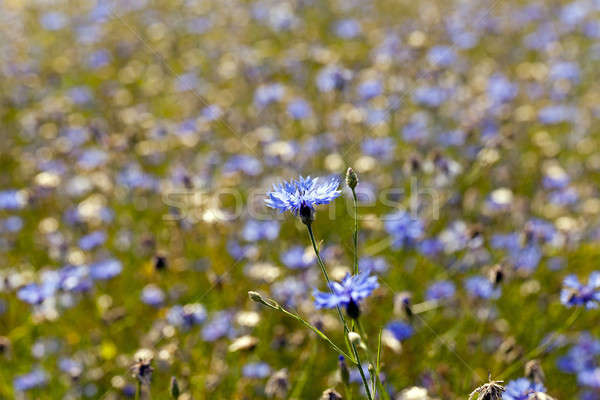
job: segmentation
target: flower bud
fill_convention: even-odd
[[[358,179],[357,175],[353,169],[349,167],[346,173],[346,183],[349,188],[353,190],[355,189],[358,183]]]
[[[170,387],[170,391],[171,397],[175,400],[177,400],[180,394],[180,389],[176,378],[173,376],[172,378],[171,376]]]
[[[354,344],[358,344],[361,342],[361,338],[359,334],[355,332],[349,332],[348,334],[348,338],[350,342]]]
[[[262,296],[257,292],[253,291],[249,291],[248,294],[250,299],[255,302],[264,304],[265,302]]]

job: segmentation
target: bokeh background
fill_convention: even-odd
[[[557,1],[486,0],[482,1],[150,0],[115,1],[1,0],[0,17],[0,399],[132,399],[137,385],[130,368],[139,358],[152,359],[152,397],[168,398],[170,377],[176,376],[185,399],[318,398],[327,387],[341,391],[337,355],[321,340],[294,321],[250,301],[246,292],[255,289],[296,311],[343,344],[340,326],[332,310],[314,310],[312,288],[324,288],[303,224],[297,218],[265,209],[262,199],[273,183],[301,175],[341,177],[350,165],[359,173],[360,265],[378,274],[381,287],[361,307],[371,347],[380,329],[397,320],[412,326],[410,337],[383,336],[383,377],[391,398],[408,399],[405,389],[419,385],[420,398],[463,399],[490,375],[509,381],[524,376],[524,362],[536,357],[545,372],[547,393],[557,399],[600,399],[599,311],[561,305],[560,294],[564,276],[575,273],[583,283],[598,266],[599,238],[600,2],[593,0]],[[314,228],[332,276],[340,280],[352,267],[353,201],[346,187],[341,198],[317,211]],[[414,237],[402,227],[386,228],[386,215],[405,209],[424,229]],[[267,386],[271,376],[286,368],[287,390],[274,392]],[[403,292],[410,292],[416,315],[408,319],[402,307]],[[500,264],[504,279],[496,286],[488,278]],[[360,380],[352,370],[356,399]]]

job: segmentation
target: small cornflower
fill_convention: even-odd
[[[321,292],[315,289],[313,295],[315,298],[315,305],[317,309],[328,308],[334,308],[340,306],[344,306],[348,315],[352,318],[356,319],[361,314],[358,305],[359,301],[369,296],[375,289],[379,287],[376,276],[370,276],[368,272],[363,272],[353,276],[347,274],[345,278],[340,282],[332,282],[330,285],[331,292]]]
[[[386,331],[389,331],[395,339],[401,342],[402,341],[412,336],[414,331],[411,325],[401,321],[392,321],[385,327]]]
[[[540,392],[545,392],[546,390],[544,386],[540,383],[535,383],[526,378],[521,378],[511,381],[506,385],[505,390],[502,397],[503,400],[525,400],[530,399],[530,395]]]
[[[582,284],[575,275],[568,275],[563,281],[563,288],[560,295],[561,303],[568,307],[582,305],[589,309],[598,308],[600,301],[600,271],[595,271],[590,274],[587,285]]]
[[[424,235],[424,227],[421,220],[412,216],[406,211],[401,210],[388,216],[384,224],[386,231],[390,234],[392,241],[392,246],[395,248],[402,248],[413,245]]]
[[[455,293],[455,286],[452,282],[443,280],[432,283],[428,288],[425,296],[426,300],[441,300],[448,299],[454,297]]]
[[[473,276],[475,277],[470,277],[465,280],[464,285],[467,291],[471,297],[485,299],[497,299],[501,295],[500,288],[495,288],[493,284],[486,278],[481,276]]]
[[[265,378],[270,375],[271,371],[270,367],[267,363],[263,362],[253,362],[245,365],[242,369],[242,373],[244,377],[252,379],[260,379]]]
[[[318,178],[304,177],[300,176],[299,179],[273,186],[273,192],[268,193],[265,202],[267,206],[278,210],[281,212],[289,211],[296,216],[300,215],[304,224],[308,224],[312,221],[315,205],[328,204],[340,195],[341,191],[338,190],[339,182],[338,178],[332,178],[326,181],[322,181]]]
[[[47,384],[48,380],[48,374],[43,370],[39,369],[35,369],[29,373],[22,375],[16,377],[13,381],[13,386],[15,391],[25,391],[41,387]]]

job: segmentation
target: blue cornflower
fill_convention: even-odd
[[[271,371],[270,367],[267,363],[263,362],[254,362],[246,364],[242,369],[243,376],[252,379],[260,379],[265,378],[270,375]]]
[[[557,365],[560,370],[567,373],[575,373],[579,374],[584,371],[591,370],[596,367],[596,358],[600,353],[600,341],[596,339],[586,332],[583,332],[580,336],[578,342],[570,348],[567,354],[558,359]]]
[[[590,274],[587,285],[581,284],[575,275],[568,275],[563,281],[563,288],[560,295],[561,303],[569,307],[571,306],[584,305],[587,309],[597,308],[599,307],[600,299],[600,271],[595,271]]]
[[[401,210],[393,214],[388,215],[384,224],[386,230],[392,238],[392,246],[395,248],[401,248],[413,245],[420,239],[421,239],[424,233],[424,227],[422,222],[420,219],[412,217],[408,212]]]
[[[454,297],[455,293],[455,286],[451,281],[443,280],[432,283],[428,288],[426,292],[425,298],[428,300],[441,300],[448,299]]]
[[[535,383],[531,381],[526,378],[519,378],[508,383],[505,388],[505,391],[502,396],[502,400],[525,400],[529,399],[531,394],[538,393],[540,392],[545,393],[546,389],[541,383]]]
[[[210,320],[205,325],[202,330],[202,337],[205,341],[210,342],[216,341],[222,337],[227,336],[231,337],[236,333],[232,325],[232,321],[233,317],[231,313],[227,311],[221,311],[214,314]]]
[[[486,278],[481,276],[474,276],[466,279],[464,285],[467,291],[471,297],[486,299],[497,299],[500,295],[500,288],[495,288],[493,284]]]
[[[362,257],[358,262],[359,269],[361,272],[366,271],[373,271],[377,273],[385,273],[388,268],[388,264],[384,257]]]
[[[116,259],[112,258],[108,258],[94,263],[90,267],[90,275],[93,279],[98,280],[107,280],[112,278],[120,274],[122,270],[122,265],[120,261]]]
[[[167,313],[167,321],[176,326],[188,329],[205,321],[207,314],[203,305],[199,303],[191,303],[183,306],[179,305],[173,306]]]
[[[291,269],[302,269],[307,268],[313,264],[315,259],[314,253],[307,251],[304,247],[300,246],[295,246],[282,253],[280,257],[283,264]]]
[[[271,293],[273,294],[273,297],[281,303],[291,307],[296,307],[297,299],[302,297],[307,291],[307,285],[301,280],[297,279],[293,277],[289,277],[281,281],[277,282],[272,285]]]
[[[78,244],[81,249],[85,251],[92,250],[92,249],[101,245],[106,241],[106,233],[102,231],[94,231],[84,236],[79,240]]]
[[[80,376],[83,371],[83,367],[82,363],[76,360],[69,358],[61,358],[58,364],[60,370],[68,374],[72,377],[76,377]]]
[[[591,369],[582,371],[578,374],[578,382],[583,385],[586,386],[600,389],[600,368]]]
[[[36,369],[29,373],[22,375],[16,377],[13,382],[13,386],[16,391],[25,391],[36,388],[44,386],[48,380],[48,376],[45,371],[40,369]]]
[[[388,324],[385,329],[390,332],[395,339],[399,341],[402,341],[412,336],[414,332],[412,326],[404,322],[400,321],[393,321]]]
[[[156,307],[160,307],[165,300],[165,295],[163,291],[157,286],[153,284],[147,284],[143,289],[141,294],[141,298],[142,302],[151,306]]]
[[[273,191],[267,194],[267,198],[264,203],[269,207],[277,209],[281,212],[289,211],[296,216],[300,215],[304,223],[309,224],[312,220],[315,205],[324,204],[328,204],[340,195],[342,191],[338,191],[339,181],[336,177],[323,182],[318,179],[309,177],[303,178],[301,175],[298,180],[294,180],[290,182],[284,182],[278,185],[274,185]]]
[[[315,289],[312,294],[315,298],[315,305],[317,309],[328,308],[333,308],[344,305],[349,316],[357,319],[360,313],[358,306],[359,301],[369,296],[375,289],[379,287],[376,276],[370,276],[368,271],[352,276],[348,274],[341,282],[332,282],[329,286],[332,292],[321,292]]]

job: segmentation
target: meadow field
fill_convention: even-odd
[[[128,399],[517,400],[600,400],[600,1],[596,0],[344,0],[0,0],[0,399]]]

